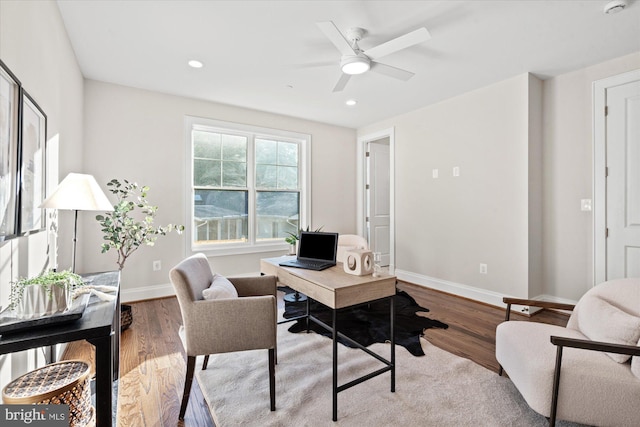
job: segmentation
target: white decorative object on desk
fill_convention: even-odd
[[[343,263],[344,271],[347,273],[360,276],[371,274],[373,270],[373,256],[371,251],[360,249],[353,249],[345,252],[344,262]]]
[[[373,277],[380,277],[381,275],[381,253],[379,252],[373,252],[373,264],[374,262],[373,271]]]

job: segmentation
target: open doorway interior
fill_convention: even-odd
[[[365,167],[366,182],[365,187],[365,224],[370,250],[381,253],[381,266],[388,267],[391,263],[391,212],[390,195],[391,191],[390,168],[390,138],[388,136],[366,142]]]

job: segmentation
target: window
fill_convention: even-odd
[[[186,135],[190,163],[189,172],[189,220],[187,229],[191,238],[191,247],[193,251],[219,252],[224,254],[265,251],[285,248],[284,240],[288,232],[297,233],[301,223],[309,224],[309,154],[310,136],[289,132],[191,117],[186,117]]]

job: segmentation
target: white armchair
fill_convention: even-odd
[[[551,426],[558,419],[598,426],[640,426],[640,277],[608,281],[593,288],[582,297],[573,310],[566,327],[531,322],[505,321],[498,326],[496,332],[496,359],[532,409],[549,419]],[[516,304],[566,309],[572,306],[539,301],[505,298],[507,305],[507,320],[511,304]]]

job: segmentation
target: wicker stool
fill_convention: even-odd
[[[68,404],[70,409],[69,420],[71,427],[90,426],[95,424],[94,411],[91,402],[91,394],[89,380],[90,367],[88,363],[78,360],[69,360],[51,364],[30,372],[14,380],[3,389],[2,397],[5,404]]]

